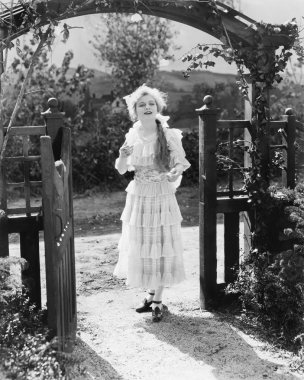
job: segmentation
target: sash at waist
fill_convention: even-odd
[[[141,169],[136,169],[135,172],[134,178],[136,182],[144,183],[163,182],[167,182],[167,179],[166,172],[162,172],[156,169],[147,168],[143,168]]]

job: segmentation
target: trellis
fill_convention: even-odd
[[[225,191],[217,189],[218,182],[216,149],[218,132],[223,129],[228,131],[228,156],[232,161],[235,140],[234,131],[238,129],[243,130],[243,136],[250,136],[251,120],[218,120],[219,109],[212,107],[212,96],[205,96],[204,101],[204,106],[197,111],[200,123],[199,133],[200,189],[199,205],[200,225],[200,263],[201,307],[206,308],[213,307],[224,299],[223,286],[235,282],[240,262],[240,229],[241,215],[243,213],[244,233],[241,237],[243,240],[244,254],[248,253],[251,246],[251,229],[249,216],[250,206],[247,192],[243,190],[235,190],[234,168],[228,169],[228,185]],[[296,130],[299,123],[289,108],[281,121],[270,121],[269,126],[269,135],[268,154],[269,158],[273,149],[280,149],[283,153],[285,168],[281,172],[281,184],[286,187],[294,188],[296,183],[296,152],[295,148]],[[217,265],[219,253],[217,249],[217,214],[224,214],[224,283],[217,284]],[[242,166],[239,170],[248,168],[248,159],[245,152]],[[270,138],[273,134],[277,134],[280,141],[274,144]],[[282,132],[278,134],[279,129]]]

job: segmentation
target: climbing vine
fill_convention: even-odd
[[[221,57],[229,64],[236,63],[238,75],[237,83],[244,98],[251,103],[252,108],[251,129],[250,127],[251,142],[244,147],[250,156],[252,165],[244,173],[245,185],[251,205],[250,216],[252,224],[251,228],[252,248],[241,269],[236,283],[232,288],[240,293],[244,304],[258,311],[268,323],[288,339],[298,332],[302,323],[304,299],[302,291],[304,282],[303,275],[299,271],[299,263],[303,261],[304,249],[303,239],[292,238],[303,234],[301,228],[304,219],[303,208],[303,187],[297,187],[295,191],[270,187],[270,175],[272,164],[282,168],[284,164],[281,152],[276,152],[272,163],[269,158],[269,125],[271,118],[269,100],[269,90],[274,84],[282,82],[282,75],[291,56],[295,53],[299,61],[303,63],[304,49],[301,44],[299,27],[295,19],[288,23],[280,25],[273,25],[260,22],[251,25],[251,44],[231,42],[215,2],[210,0],[209,4],[222,29],[221,44],[215,45],[199,44],[181,59],[189,64],[183,75],[187,78],[193,69],[215,67],[215,58]],[[234,163],[228,162],[226,157],[218,154],[218,165],[229,169]],[[249,82],[253,85],[254,91],[252,100],[249,92]],[[299,276],[285,276],[291,271]],[[236,146],[242,145],[237,142]]]
[[[213,15],[217,20],[222,29],[221,44],[199,44],[193,49],[182,57],[182,62],[188,62],[188,66],[183,75],[188,78],[192,70],[204,68],[214,67],[217,62],[213,59],[220,57],[230,64],[235,63],[237,67],[237,83],[240,91],[245,99],[251,102],[252,108],[251,146],[246,148],[252,160],[252,168],[246,175],[245,182],[252,204],[263,208],[263,199],[269,184],[269,178],[270,164],[268,158],[267,140],[268,126],[270,120],[268,92],[274,83],[280,83],[283,79],[282,74],[294,51],[301,61],[304,56],[304,49],[300,42],[299,29],[296,19],[281,25],[274,25],[261,22],[250,25],[251,29],[251,44],[233,43],[230,39],[215,2],[210,0],[209,4]],[[249,82],[253,84],[255,91],[252,101],[249,95]],[[279,153],[275,156],[274,165],[280,165],[282,158]]]

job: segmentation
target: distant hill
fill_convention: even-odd
[[[214,73],[207,71],[196,71],[191,73],[189,78],[185,79],[181,71],[158,71],[156,78],[156,82],[161,83],[168,93],[169,97],[169,106],[174,107],[182,95],[189,94],[191,93],[194,85],[197,84],[204,83],[211,87],[215,86],[216,83],[230,83],[235,81],[235,75],[231,74]],[[100,98],[102,95],[109,94],[112,89],[112,80],[111,75],[94,69],[95,76],[92,80],[91,89],[91,94],[95,94],[96,98]]]
[[[157,75],[167,83],[174,85],[175,88],[184,92],[191,92],[192,88],[196,84],[204,83],[212,88],[216,83],[230,83],[235,81],[235,75],[231,74],[216,73],[208,71],[195,71],[191,73],[189,78],[184,78],[182,72],[178,71],[159,71]]]

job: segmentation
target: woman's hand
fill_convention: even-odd
[[[133,146],[130,146],[126,144],[125,144],[120,148],[119,153],[120,151],[120,156],[123,158],[125,158],[132,154],[133,150]]]
[[[172,168],[170,172],[168,173],[167,174],[167,178],[169,182],[175,182],[182,173],[182,169],[180,167],[176,166],[177,167]]]

